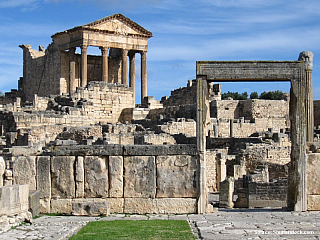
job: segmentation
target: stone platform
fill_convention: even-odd
[[[23,239],[51,239],[58,240],[67,239],[78,231],[90,221],[113,220],[151,220],[158,219],[187,220],[189,223],[195,235],[198,239],[320,239],[320,211],[308,212],[290,212],[279,210],[261,209],[247,210],[237,210],[239,209],[225,210],[221,209],[215,213],[208,214],[170,215],[136,215],[114,214],[104,217],[54,216],[45,216],[35,219],[32,225],[23,225],[4,233],[0,233],[0,239],[12,240]]]

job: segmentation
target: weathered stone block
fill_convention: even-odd
[[[51,200],[50,198],[41,198],[39,199],[40,207],[40,213],[50,213],[50,206],[51,208],[50,204]]]
[[[85,168],[85,195],[87,198],[96,197],[108,197],[108,187],[109,189],[108,176],[107,161],[106,157],[91,156],[87,156],[84,160]]]
[[[40,198],[50,198],[51,196],[51,182],[50,163],[50,156],[39,156],[37,159],[37,190],[40,190]]]
[[[194,157],[186,155],[176,155],[174,156],[159,156],[156,158],[157,170],[157,198],[168,198],[191,197],[197,197],[198,174],[197,163],[197,157]]]
[[[0,187],[0,216],[7,215],[7,216],[19,214],[25,212],[25,214],[28,210],[29,204],[28,206],[29,185],[12,185],[10,186],[6,186]]]
[[[319,211],[320,209],[320,195],[308,195],[307,200],[308,211]]]
[[[110,213],[110,204],[105,198],[105,201],[103,202],[97,202],[90,200],[84,199],[80,199],[83,201],[77,201],[72,203],[72,215],[92,216],[101,216],[99,215],[108,216]]]
[[[75,157],[73,156],[60,156],[58,157],[54,156],[51,160],[51,173],[52,185],[51,183],[52,189],[52,196],[56,197],[65,198],[74,198],[75,196],[75,186],[74,167]]]
[[[88,145],[90,146],[85,145],[65,146],[55,146],[52,150],[52,155],[57,156],[109,156],[116,156],[123,155],[123,145],[115,145],[109,144],[111,145]]]
[[[36,160],[35,162],[36,157],[34,156],[24,157],[26,156],[19,156],[17,157],[13,157],[13,166],[12,164],[13,172],[13,176],[14,184],[29,184],[30,191],[31,190],[36,190]]]
[[[36,156],[42,153],[42,149],[41,146],[33,146],[29,147],[25,146],[13,146],[12,149],[12,156]]]
[[[197,213],[197,200],[190,198],[166,198],[156,199],[146,198],[148,199],[140,198],[125,198],[124,205],[124,213],[144,214],[148,213],[161,214],[176,214]]]
[[[307,182],[308,194],[313,195],[320,195],[320,154],[318,153],[307,154],[307,174],[308,178]]]
[[[32,216],[33,217],[38,216],[40,212],[40,192],[38,189],[37,191],[33,190],[29,192],[29,199],[28,197],[29,205],[29,211],[31,212]]]
[[[81,198],[84,197],[84,180],[85,182],[84,175],[84,159],[82,156],[78,156],[76,160],[75,176],[76,182],[76,196],[77,198]]]
[[[124,146],[124,155],[132,155],[132,156],[136,155],[145,156],[152,155],[156,156],[161,155],[196,155],[196,146],[192,144],[181,144],[177,145],[128,145]]]
[[[110,213],[124,213],[124,198],[109,198],[107,199],[110,203]]]
[[[5,162],[2,156],[0,156],[0,186],[1,188],[4,184],[4,180],[5,166],[6,168]]]
[[[51,203],[50,205],[51,207],[50,212],[53,213],[60,213],[69,214],[69,216],[72,212],[72,199],[51,199]]]
[[[109,196],[110,198],[123,197],[123,157],[121,156],[109,156],[109,178],[110,176],[109,182],[110,184],[109,189]]]
[[[155,161],[155,157],[151,156],[128,156],[124,158],[124,197],[134,197],[155,198],[156,190],[156,182]]]

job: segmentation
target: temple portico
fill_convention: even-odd
[[[65,91],[70,93],[75,91],[77,87],[85,87],[89,81],[101,81],[111,83],[120,83],[128,86],[132,88],[135,96],[135,57],[136,53],[141,53],[141,100],[147,96],[147,67],[146,56],[148,49],[147,40],[152,37],[152,33],[143,28],[139,25],[124,16],[120,14],[115,14],[88,24],[76,27],[72,29],[57,33],[52,36],[53,41],[58,47],[62,55],[68,52],[69,63],[67,72],[65,68],[61,68],[61,78],[66,80],[66,87]],[[101,53],[101,60],[96,59],[92,60],[92,56],[88,56],[88,47],[100,47]],[[76,48],[81,48],[81,54],[76,54]],[[94,70],[88,70],[91,65]],[[99,73],[100,77],[95,76]],[[111,49],[113,53],[111,57]],[[94,62],[89,64],[89,61]]]

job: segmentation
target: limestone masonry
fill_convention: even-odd
[[[52,42],[46,49],[41,46],[36,51],[29,45],[23,44],[23,75],[18,82],[18,90],[13,90],[0,99],[0,230],[4,231],[24,220],[42,213],[59,213],[96,216],[113,213],[162,214],[211,212],[214,207],[286,207],[295,211],[320,210],[319,163],[320,159],[319,102],[315,101],[313,110],[312,85],[312,52],[302,52],[298,61],[208,62],[197,62],[197,79],[187,81],[187,86],[172,91],[169,97],[165,96],[159,101],[147,95],[147,41],[153,34],[119,13],[85,25],[77,27],[52,35]],[[221,84],[214,84],[218,81],[290,81],[292,90],[285,100],[264,100],[260,99],[240,100],[221,100]],[[141,54],[141,104],[135,104],[135,53]],[[87,55],[87,47],[100,47],[102,56]],[[76,53],[76,48],[81,48],[81,54]],[[220,201],[212,200],[219,195]]]

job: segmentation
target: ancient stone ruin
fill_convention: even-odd
[[[33,50],[31,45],[21,45],[23,52],[23,76],[19,81],[18,90],[13,90],[0,99],[1,140],[0,145],[0,205],[11,211],[1,211],[1,229],[7,229],[12,224],[18,224],[20,220],[43,213],[59,213],[97,216],[112,213],[203,213],[212,211],[214,202],[210,200],[212,195],[220,195],[220,207],[286,207],[292,211],[320,210],[319,164],[320,160],[319,130],[314,130],[314,126],[312,89],[312,52],[302,52],[298,61],[196,62],[197,74],[196,79],[188,81],[187,87],[181,87],[159,101],[147,95],[147,41],[153,34],[119,13],[88,24],[54,34],[50,45],[45,49]],[[213,81],[291,81],[291,92],[284,100],[221,100],[221,86]],[[141,104],[135,104],[135,53],[141,53]],[[87,47],[100,47],[102,56],[87,55]],[[76,47],[81,47],[81,55],[75,52]],[[18,200],[22,208],[16,208]],[[319,108],[315,102],[316,115]]]

